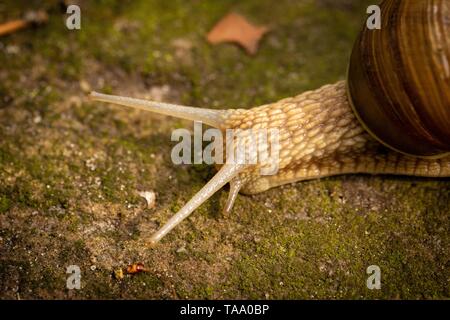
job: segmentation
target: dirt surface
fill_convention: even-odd
[[[0,297],[4,299],[76,298],[177,299],[252,298],[256,299],[329,298],[449,298],[449,255],[450,180],[358,175],[340,176],[283,186],[255,196],[240,196],[230,216],[220,214],[228,193],[225,187],[173,231],[153,250],[146,245],[147,238],[205,184],[215,171],[207,165],[175,166],[170,159],[172,130],[183,127],[193,129],[192,123],[171,118],[87,101],[86,93],[92,90],[213,108],[248,107],[270,102],[343,79],[353,42],[366,16],[365,9],[373,1],[343,0],[155,1],[77,1],[82,11],[81,30],[68,30],[65,26],[66,15],[57,1],[1,1],[0,22],[20,17],[26,9],[39,8],[49,10],[49,24],[39,28],[31,28],[0,39]],[[272,31],[263,38],[256,56],[248,56],[241,48],[226,44],[210,46],[204,36],[218,20],[230,11],[236,11],[257,24],[270,26]],[[379,265],[382,275],[382,290],[369,290],[366,285],[368,265]],[[115,279],[112,272],[135,262],[143,262],[150,271]],[[81,270],[81,290],[66,288],[66,267],[77,264]],[[141,191],[156,191],[156,207],[149,209]]]

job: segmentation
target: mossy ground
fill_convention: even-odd
[[[346,0],[146,1],[78,1],[82,10],[82,30],[68,31],[57,1],[5,1],[0,7],[0,21],[18,17],[25,9],[44,8],[49,10],[50,22],[42,28],[26,30],[0,39],[0,298],[270,298],[449,298],[449,240],[450,180],[358,175],[336,177],[284,186],[252,197],[240,196],[230,216],[220,214],[227,197],[226,188],[218,193],[171,233],[153,250],[144,245],[149,235],[195,193],[212,176],[214,169],[207,166],[174,166],[170,160],[170,130],[180,127],[192,128],[191,122],[89,102],[84,94],[88,89],[209,107],[247,107],[273,101],[344,78],[352,44],[365,16],[365,7],[373,1]],[[273,31],[265,37],[256,56],[250,57],[233,45],[209,46],[204,37],[215,22],[229,11],[239,11],[255,23],[270,25]],[[134,262],[143,262],[151,271],[117,280],[112,277],[113,270]],[[66,267],[74,264],[80,266],[82,273],[82,290],[66,289]],[[382,272],[382,290],[367,290],[366,267],[378,264]],[[158,206],[150,210],[137,192],[144,190],[156,190]]]

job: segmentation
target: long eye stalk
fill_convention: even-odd
[[[92,100],[105,102],[134,108],[171,116],[184,119],[202,122],[213,127],[220,128],[224,121],[228,113],[226,110],[220,110],[201,108],[158,102],[149,100],[139,99],[121,96],[104,94],[95,92],[91,92],[89,96]]]
[[[154,234],[152,236],[150,240],[151,244],[155,244],[176,226],[216,192],[223,186],[237,176],[241,170],[245,167],[245,165],[225,164],[213,178],[188,202],[174,216],[170,218],[168,222]]]

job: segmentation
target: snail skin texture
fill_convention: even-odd
[[[190,120],[199,121],[219,129],[224,133],[226,129],[277,129],[279,133],[279,147],[278,170],[275,175],[261,175],[261,171],[272,164],[263,161],[255,164],[242,164],[224,163],[213,178],[164,225],[150,239],[150,244],[155,244],[171,230],[223,186],[230,182],[230,193],[224,210],[229,213],[239,192],[246,194],[255,194],[283,184],[335,175],[360,173],[373,174],[389,174],[431,177],[450,177],[449,133],[450,121],[450,0],[405,1],[401,0],[386,0],[381,4],[382,16],[387,17],[377,35],[370,36],[367,30],[362,32],[355,46],[349,68],[349,79],[273,103],[249,109],[216,110],[183,106],[91,92],[91,99],[150,111]],[[395,137],[390,141],[380,138],[385,133],[381,128]],[[375,57],[369,58],[380,48],[383,54],[379,60]],[[397,46],[388,44],[385,39],[398,40]],[[429,31],[416,36],[417,28]],[[253,141],[244,138],[244,144],[250,145]],[[401,37],[402,31],[411,32],[408,36]],[[389,49],[399,54],[386,55]],[[415,152],[416,143],[418,156],[407,155]],[[368,58],[371,63],[363,64]]]

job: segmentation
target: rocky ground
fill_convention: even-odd
[[[4,299],[77,298],[213,299],[218,298],[286,299],[299,298],[449,298],[449,257],[450,180],[360,175],[341,176],[283,186],[255,196],[240,196],[230,216],[221,215],[227,196],[227,188],[219,192],[172,232],[154,250],[146,246],[146,239],[208,181],[215,171],[207,165],[175,166],[170,160],[172,130],[179,127],[193,128],[190,122],[88,101],[85,94],[91,90],[214,108],[249,107],[274,101],[345,78],[347,63],[353,42],[366,16],[365,9],[372,1],[349,0],[143,1],[77,1],[82,11],[81,30],[68,30],[58,1],[23,1],[3,1],[0,5],[0,22],[20,17],[26,9],[41,8],[49,11],[49,24],[0,38],[0,297]],[[204,36],[218,20],[230,11],[240,12],[254,23],[272,27],[255,56],[249,56],[240,48],[227,44],[210,46]],[[378,264],[382,273],[382,290],[368,290],[366,267]],[[66,267],[77,264],[81,270],[81,290],[66,289]],[[136,262],[143,262],[149,271],[117,279],[113,275],[114,271]],[[156,191],[156,208],[148,208],[145,199],[138,194],[143,191]]]

